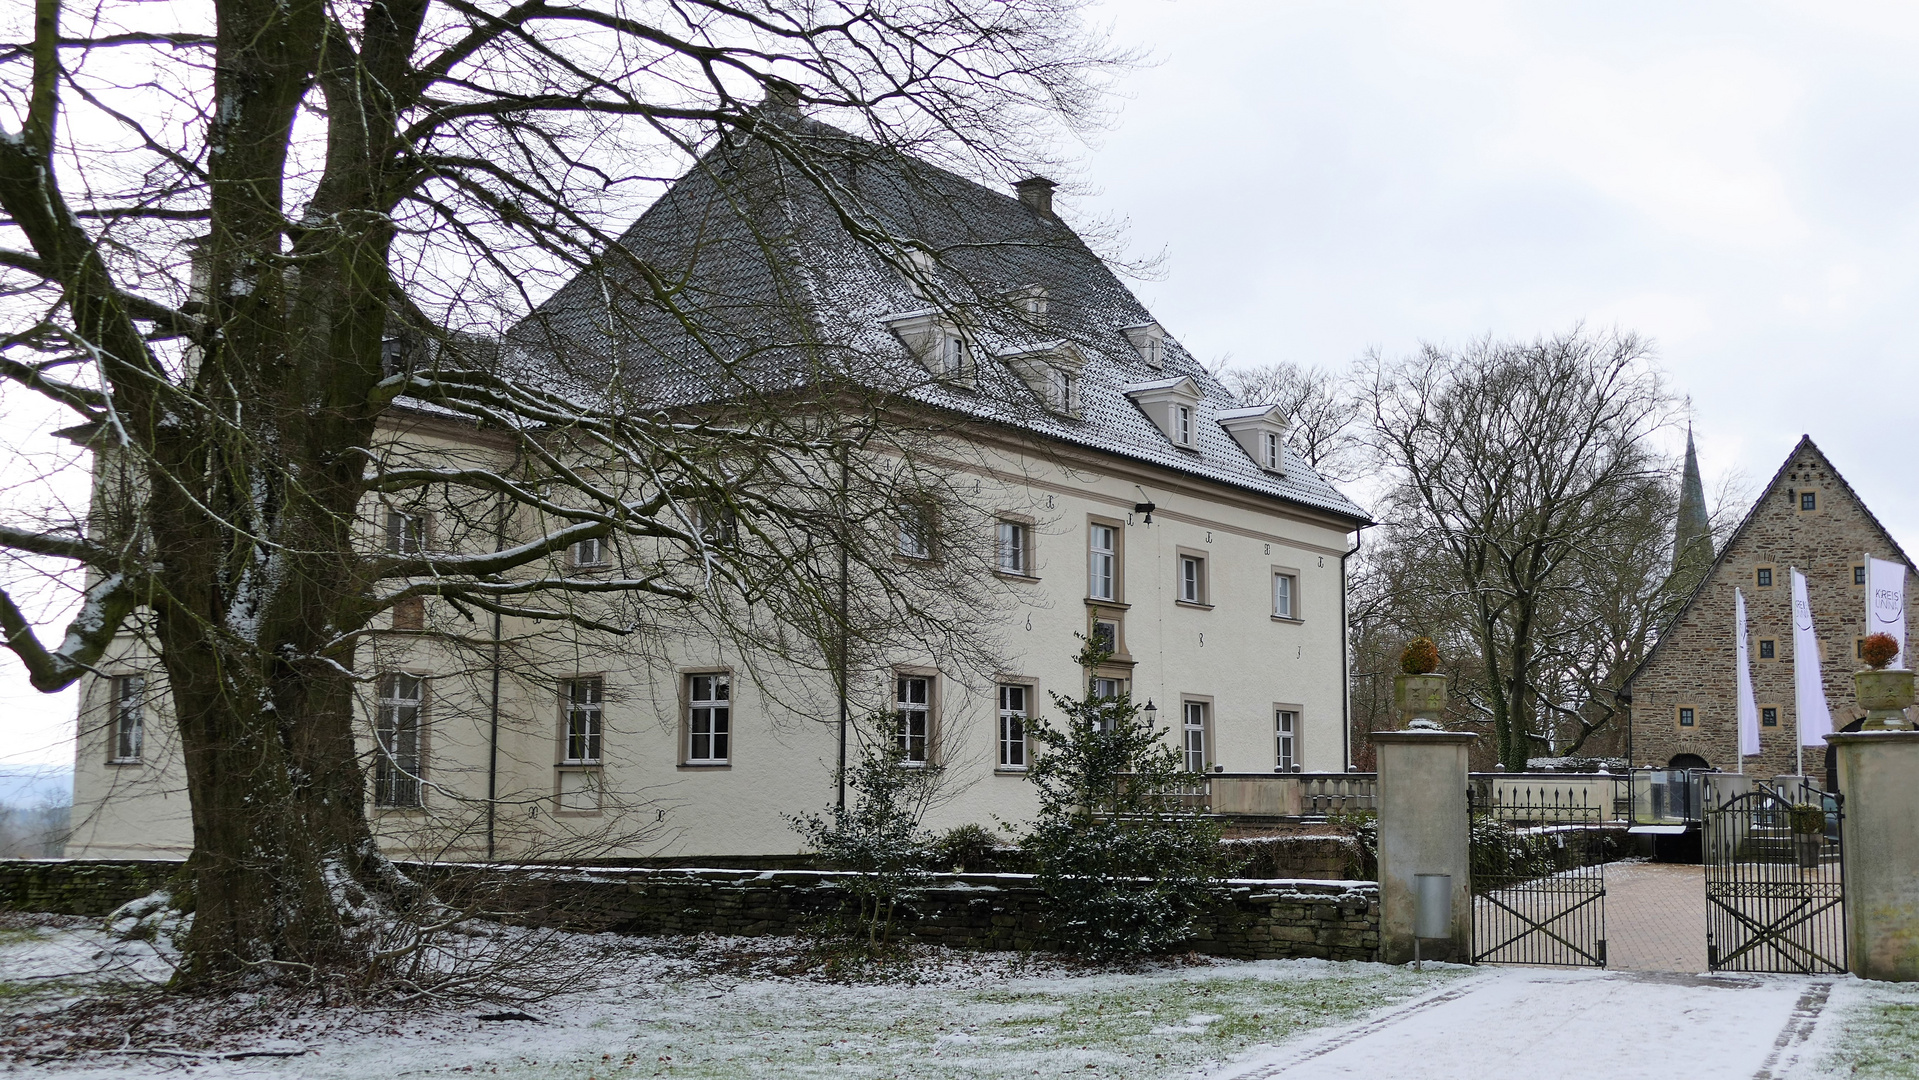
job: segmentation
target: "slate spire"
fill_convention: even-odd
[[[1677,572],[1686,567],[1702,570],[1712,562],[1714,555],[1712,540],[1702,481],[1691,430],[1689,425],[1675,535],[1673,570]]]

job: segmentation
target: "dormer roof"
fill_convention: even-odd
[[[1351,527],[1368,523],[1367,514],[1290,453],[1283,476],[1258,468],[1216,419],[1242,406],[1153,316],[1055,212],[795,114],[781,135],[816,152],[840,199],[858,202],[867,234],[903,237],[936,257],[919,284],[847,232],[836,208],[809,178],[748,139],[722,140],[646,210],[618,241],[633,258],[604,258],[566,284],[507,335],[511,359],[584,394],[620,383],[623,403],[634,411],[718,402],[747,391],[767,392],[833,376],[1032,435],[1180,473],[1332,516]],[[1007,396],[1043,353],[1063,363],[1067,344],[1079,362],[1076,411],[1036,410]],[[977,381],[931,378],[905,339],[917,325],[953,324],[962,329],[977,367]],[[1158,382],[1181,386],[1195,406],[1193,446],[1176,448],[1128,392]],[[1007,293],[1034,287],[1046,290],[1043,343],[1033,318],[1017,318]],[[673,282],[671,305],[658,300],[650,282]],[[1155,340],[1152,364],[1134,340]],[[687,333],[682,318],[700,327],[697,339]]]

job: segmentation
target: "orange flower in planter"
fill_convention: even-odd
[[[1860,647],[1861,658],[1874,670],[1884,669],[1899,653],[1899,643],[1891,634],[1881,632],[1870,635],[1863,640]]]

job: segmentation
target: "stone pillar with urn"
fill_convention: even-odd
[[[1403,673],[1395,677],[1395,698],[1404,728],[1375,734],[1378,792],[1378,870],[1381,893],[1380,960],[1401,964],[1414,960],[1416,944],[1424,958],[1465,962],[1471,960],[1470,819],[1467,797],[1468,750],[1477,735],[1445,731],[1440,722],[1446,706],[1446,679],[1434,673],[1438,655],[1430,639],[1417,639],[1402,657]],[[1438,938],[1417,937],[1419,876],[1450,876],[1450,911],[1446,934]]]

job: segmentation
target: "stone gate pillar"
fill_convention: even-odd
[[[1381,894],[1380,960],[1389,963],[1408,963],[1414,959],[1415,875],[1445,874],[1452,875],[1452,915],[1450,940],[1421,939],[1424,959],[1470,961],[1471,948],[1468,780],[1468,747],[1478,736],[1468,733],[1413,729],[1372,733],[1377,758],[1378,866]]]
[[[1919,732],[1886,730],[1828,735],[1827,740],[1836,747],[1838,787],[1843,799],[1842,839],[1845,864],[1845,913],[1849,970],[1861,978],[1895,981],[1919,981],[1919,826]]]

